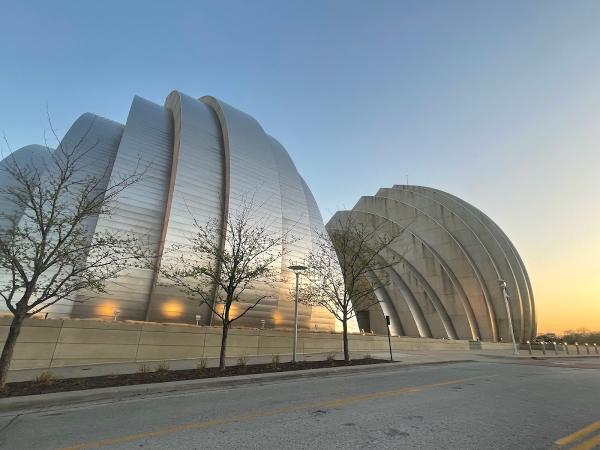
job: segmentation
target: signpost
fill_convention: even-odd
[[[393,356],[391,343],[390,324],[390,316],[386,315],[387,332],[388,336],[388,340],[390,357],[390,361],[393,362]]]

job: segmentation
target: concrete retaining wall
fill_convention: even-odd
[[[136,322],[112,322],[92,320],[58,319],[41,320],[29,319],[25,323],[17,344],[11,369],[45,368],[121,362],[136,362],[208,357],[217,357],[220,349],[221,331],[218,327],[204,327]],[[286,331],[264,330],[245,328],[230,329],[227,356],[240,356],[286,354],[291,352],[291,334]],[[394,351],[411,350],[444,350],[465,351],[474,350],[471,342],[458,340],[454,341],[421,338],[391,337]],[[342,335],[333,333],[312,333],[300,332],[299,336],[298,353],[337,352],[342,350]],[[387,336],[361,335],[349,335],[350,351],[363,353],[388,351]],[[505,350],[511,348],[510,344],[481,343],[477,343],[477,350]],[[3,344],[8,332],[10,317],[1,317],[0,322],[0,339]]]

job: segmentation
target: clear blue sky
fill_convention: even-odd
[[[64,133],[79,114],[88,111],[124,122],[134,93],[160,103],[173,88],[193,96],[214,95],[251,114],[286,147],[314,193],[326,219],[338,208],[351,207],[360,195],[372,195],[379,187],[408,182],[441,188],[462,197],[484,210],[506,230],[529,265],[541,310],[541,328],[563,329],[580,325],[600,328],[600,321],[584,322],[594,315],[600,317],[600,281],[600,184],[600,2],[596,1],[438,1],[216,1],[212,2],[14,1],[0,0],[1,37],[0,42],[0,129],[14,148],[42,141],[46,103],[59,133]],[[560,325],[549,313],[561,315]]]

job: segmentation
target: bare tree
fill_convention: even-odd
[[[212,219],[204,223],[198,223],[195,219],[195,231],[186,244],[169,249],[167,253],[179,255],[174,258],[165,258],[160,270],[161,275],[190,296],[199,299],[201,304],[206,304],[214,315],[221,321],[222,333],[219,366],[222,371],[225,367],[225,361],[228,332],[233,323],[240,319],[261,302],[270,297],[274,284],[282,280],[280,260],[287,251],[287,245],[293,241],[288,232],[273,232],[266,218],[257,217],[257,209],[252,200],[244,197],[239,208],[230,212],[224,229],[219,220]],[[236,305],[234,315],[231,308]]]
[[[85,161],[90,159],[97,144],[83,138],[70,149],[60,144],[56,150],[47,149],[44,165],[19,162],[8,155],[0,169],[0,176],[12,179],[0,192],[3,204],[12,206],[0,211],[0,296],[13,316],[8,334],[0,359],[0,388],[4,386],[16,343],[24,320],[61,301],[84,301],[86,297],[79,294],[84,291],[88,295],[104,292],[105,281],[118,276],[121,271],[130,266],[141,256],[140,240],[130,234],[105,231],[93,233],[98,215],[109,215],[116,199],[126,188],[140,179],[143,173],[139,172],[117,179],[110,179],[109,167],[102,175],[93,175]]]
[[[301,288],[300,302],[310,305],[323,307],[342,323],[343,331],[343,348],[345,361],[349,362],[348,331],[348,321],[356,316],[356,311],[366,310],[378,302],[373,293],[378,288],[388,283],[388,278],[384,270],[400,261],[400,257],[388,254],[385,258],[381,256],[400,236],[403,230],[388,224],[376,226],[358,220],[353,213],[343,214],[338,213],[328,225],[328,232],[317,232],[318,237],[315,249],[307,256],[305,263],[307,270],[303,274],[306,281]]]

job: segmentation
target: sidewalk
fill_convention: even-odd
[[[205,359],[206,367],[218,367],[218,358],[194,358],[138,362],[92,364],[76,366],[56,367],[49,369],[19,369],[10,371],[8,381],[13,382],[30,381],[45,372],[51,372],[56,378],[74,378],[135,373],[144,370],[152,371],[162,364],[166,364],[170,370],[194,369]],[[557,355],[552,351],[546,351],[545,355],[540,351],[534,351],[530,356],[527,350],[521,350],[518,356],[513,355],[511,350],[491,350],[487,351],[475,350],[467,351],[435,350],[431,351],[419,350],[410,351],[394,352],[394,360],[415,363],[421,363],[486,358],[547,358],[571,358],[600,357],[600,355],[590,354],[565,354],[561,352]],[[322,361],[333,355],[338,359],[343,359],[343,353],[322,352],[316,353],[298,354],[298,361]],[[351,359],[359,359],[368,354],[375,358],[384,359],[389,359],[389,352],[351,352]],[[266,355],[262,356],[246,356],[246,364],[267,364],[272,362],[273,355]],[[226,366],[233,366],[239,364],[240,357],[227,357]],[[284,354],[279,356],[281,363],[291,361],[291,354]]]

